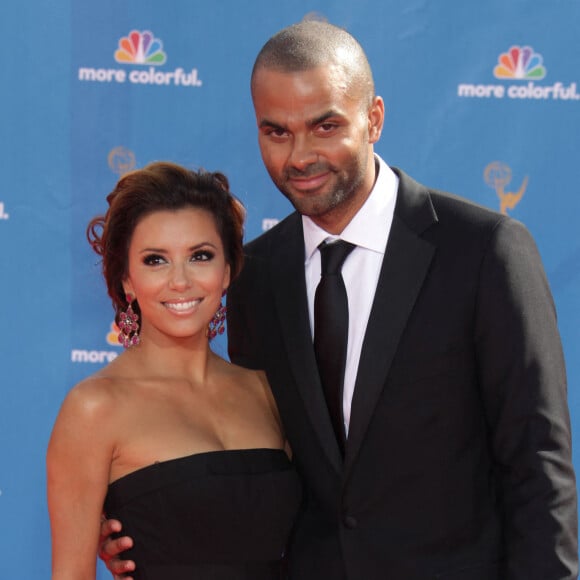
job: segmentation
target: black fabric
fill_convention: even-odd
[[[571,456],[569,415],[566,403],[566,374],[555,312],[539,254],[526,228],[516,221],[441,192],[429,190],[396,169],[399,180],[396,207],[358,365],[345,456],[341,459],[319,380],[311,334],[304,263],[305,250],[302,216],[295,212],[245,247],[246,258],[242,272],[228,290],[228,348],[232,362],[266,371],[305,490],[304,507],[294,529],[288,554],[289,576],[292,580],[445,580],[578,580],[578,561],[576,483]]]
[[[128,475],[110,484],[105,503],[106,516],[119,519],[123,524],[123,533],[134,538],[134,548],[124,553],[124,557],[136,561],[137,570],[131,576],[136,580],[275,580],[282,578],[282,556],[301,498],[301,487],[298,477],[284,451],[267,449],[251,449],[202,453],[154,464]]]
[[[321,279],[315,292],[314,315],[314,348],[321,381],[333,426],[342,453],[344,456],[345,438],[342,399],[348,335],[348,304],[346,290],[341,272],[342,265],[355,246],[342,240],[331,243],[324,243],[319,246],[321,257]]]

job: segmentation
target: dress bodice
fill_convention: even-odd
[[[123,534],[133,537],[135,547],[124,553],[124,557],[135,561],[138,569],[131,575],[137,580],[276,580],[280,579],[281,559],[301,499],[301,486],[297,475],[283,450],[263,449],[250,449],[208,452],[156,463],[129,474],[110,484],[105,502],[106,516],[118,519],[123,523]]]

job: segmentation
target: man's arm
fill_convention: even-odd
[[[490,431],[504,521],[504,554],[507,565],[503,577],[507,580],[571,580],[577,578],[578,564],[576,483],[571,457],[571,435],[564,361],[553,301],[535,243],[525,228],[515,220],[502,220],[497,226],[482,264],[476,319],[476,344],[480,385]]]
[[[227,323],[228,351],[231,361],[246,368],[261,370],[266,368],[260,358],[261,352],[259,342],[261,337],[257,336],[256,327],[256,320],[252,320],[252,316],[249,307],[251,303],[259,303],[262,289],[258,284],[259,278],[256,273],[254,259],[247,257],[240,277],[232,283],[227,293]]]

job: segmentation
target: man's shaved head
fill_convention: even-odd
[[[370,104],[375,94],[373,76],[366,56],[358,41],[345,30],[326,22],[311,20],[307,20],[290,26],[282,30],[269,39],[258,54],[252,72],[252,92],[254,88],[254,79],[257,71],[263,68],[286,72],[299,72],[332,65],[343,69],[345,78],[349,80],[349,92],[365,97],[364,101]]]

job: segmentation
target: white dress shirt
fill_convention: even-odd
[[[302,216],[305,247],[305,272],[311,332],[314,333],[314,297],[321,273],[320,253],[318,247],[324,240],[342,239],[356,246],[347,258],[342,268],[342,274],[346,288],[349,308],[349,322],[347,352],[343,394],[343,410],[346,434],[348,433],[351,405],[363,342],[376,289],[394,213],[398,183],[398,177],[381,158],[375,155],[378,165],[378,175],[371,193],[364,204],[339,236],[332,235],[322,229],[306,216]]]

